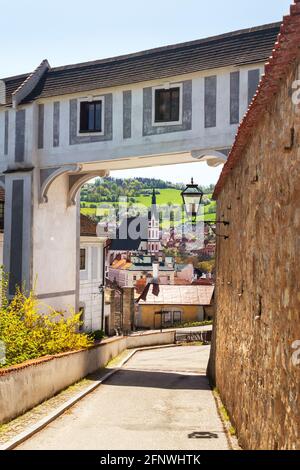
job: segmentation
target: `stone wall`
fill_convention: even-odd
[[[134,319],[134,312],[135,308],[134,299],[134,288],[127,287],[123,287],[123,330],[128,333],[132,331],[133,327]]]
[[[217,274],[215,331],[209,373],[216,386],[236,428],[242,447],[250,449],[300,449],[300,366],[292,363],[293,343],[300,338],[300,110],[292,102],[292,83],[300,76],[295,66],[277,95],[266,108],[263,119],[259,122],[242,156],[229,175],[218,198],[218,219],[230,220],[229,240],[218,239],[217,252]],[[294,129],[295,137],[292,148],[288,149],[291,143],[291,129]],[[228,229],[219,227],[220,232]]]
[[[113,359],[125,350],[153,346],[158,346],[175,343],[175,331],[166,331],[168,332],[137,334],[126,337],[121,336],[107,339],[97,345],[85,350],[64,353],[45,357],[7,368],[0,369],[0,424],[5,423],[31,409],[35,406],[88,375],[104,367]]]

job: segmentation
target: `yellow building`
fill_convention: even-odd
[[[192,285],[159,285],[159,291],[158,295],[153,294],[152,285],[148,292],[145,300],[139,299],[137,310],[135,317],[135,325],[137,328],[158,329],[162,327],[172,326],[181,323],[200,322],[210,316],[214,290],[214,286]]]

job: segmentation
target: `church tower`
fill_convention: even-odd
[[[156,200],[156,195],[155,190],[153,187],[152,198],[152,203],[151,208],[148,212],[148,253],[152,255],[157,255],[161,250],[160,238],[159,233],[159,214],[157,209]]]

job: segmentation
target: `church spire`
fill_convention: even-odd
[[[153,187],[152,198],[152,205],[156,205],[156,193],[154,188]]]

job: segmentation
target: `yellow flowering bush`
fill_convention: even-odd
[[[0,361],[0,367],[18,364],[30,359],[38,358],[44,356],[72,350],[76,350],[89,347],[94,343],[88,335],[78,332],[81,324],[80,315],[72,312],[66,315],[47,307],[48,314],[40,313],[41,305],[33,292],[27,296],[19,289],[12,301],[9,304],[5,295],[5,285],[7,282],[2,272],[2,304],[0,310],[0,340],[5,347],[5,361]],[[45,310],[44,304],[42,309]]]

